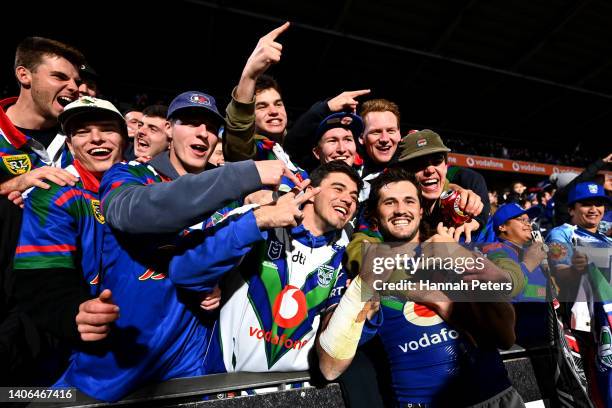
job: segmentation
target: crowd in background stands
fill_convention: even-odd
[[[556,145],[534,141],[530,141],[530,146],[526,147],[524,141],[505,139],[500,139],[490,135],[483,136],[464,135],[460,137],[452,136],[452,131],[450,136],[445,137],[445,144],[456,153],[467,154],[499,158],[578,167],[584,167],[597,159],[591,154],[581,151],[579,143],[574,146]],[[167,98],[157,96],[152,98],[147,92],[139,92],[130,100],[119,100],[111,95],[107,95],[102,92],[99,96],[110,101],[123,111],[131,109],[140,111],[149,105],[168,104]],[[5,85],[0,91],[0,98],[5,98],[14,94],[13,86]],[[297,118],[302,112],[293,112]]]
[[[568,166],[584,167],[596,160],[593,155],[581,151],[578,141],[575,146],[562,146],[549,143],[541,143],[538,141],[530,141],[527,147],[524,141],[503,139],[505,140],[497,140],[493,137],[477,137],[468,135],[459,137],[449,136],[446,140],[447,144],[454,152],[459,153],[476,155],[506,159],[518,160],[549,164],[556,164]]]

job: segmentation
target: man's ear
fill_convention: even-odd
[[[303,203],[306,204],[314,204],[314,197],[316,197],[316,195],[313,197],[312,197]],[[308,185],[304,190],[305,193],[314,188],[312,185]]]
[[[364,135],[363,134],[358,137],[358,142],[362,145],[366,144],[365,143],[364,139]]]
[[[30,70],[23,66],[18,66],[15,70],[15,75],[21,87],[28,88],[30,88],[32,80],[32,75]]]
[[[314,155],[317,160],[320,160],[320,149],[318,145],[312,149],[313,156]]]
[[[67,135],[69,136],[66,139],[66,143],[72,156],[74,157],[74,151],[73,146],[71,142],[71,136]]]
[[[172,140],[171,128],[171,124],[170,121],[166,121],[164,126],[165,128],[166,133],[168,141],[171,142]]]

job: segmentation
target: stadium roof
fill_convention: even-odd
[[[601,157],[610,150],[609,124],[612,118],[612,4],[606,0],[521,0],[376,0],[310,1],[262,0],[178,0],[161,3],[107,2],[68,3],[50,2],[40,5],[34,20],[5,33],[2,61],[4,83],[13,83],[11,67],[14,45],[26,35],[43,35],[69,42],[82,49],[103,80],[103,93],[126,98],[144,89],[167,98],[187,89],[202,89],[220,96],[224,103],[258,37],[289,19],[293,25],[279,40],[284,46],[282,62],[270,71],[283,86],[285,99],[292,112],[304,110],[317,100],[347,90],[371,88],[373,97],[384,97],[398,102],[402,112],[402,130],[430,127],[445,135],[518,139],[541,148],[548,145],[574,147],[578,144]]]

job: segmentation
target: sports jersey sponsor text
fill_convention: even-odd
[[[399,344],[398,346],[405,354],[409,351],[416,351],[421,348],[425,348],[442,342],[446,342],[452,340],[457,339],[459,335],[457,331],[453,329],[449,329],[442,327],[438,333],[429,334],[425,332],[418,340],[412,340],[403,344]]]
[[[287,337],[285,333],[280,336],[276,335],[272,335],[272,331],[265,331],[256,327],[250,326],[249,331],[249,336],[254,337],[260,340],[263,340],[269,343],[276,345],[280,344],[288,349],[294,349],[298,350],[304,347],[308,342],[308,340],[293,340]]]

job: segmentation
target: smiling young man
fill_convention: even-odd
[[[28,37],[18,45],[15,58],[15,74],[20,87],[20,92],[18,98],[10,98],[0,101],[0,127],[3,137],[0,137],[0,194],[5,195],[14,191],[22,192],[33,186],[48,188],[45,179],[63,185],[76,182],[72,176],[61,169],[71,164],[72,159],[65,142],[66,136],[59,134],[57,118],[67,104],[78,98],[79,67],[84,61],[84,57],[79,51],[72,47],[57,41],[40,37]]]
[[[322,164],[336,160],[343,161],[348,165],[353,167],[356,160],[360,161],[357,154],[356,139],[363,131],[363,123],[360,117],[354,114],[345,112],[338,112],[325,117],[319,124],[314,134],[318,140],[316,146],[312,149],[312,153],[317,160]]]
[[[612,248],[612,239],[603,234],[599,233],[597,229],[603,217],[607,205],[610,205],[610,199],[606,194],[602,186],[592,182],[584,182],[576,184],[569,193],[568,204],[571,222],[552,229],[547,238],[547,242],[550,246],[551,252],[551,264],[558,280],[570,286],[575,286],[582,275],[586,273],[590,261],[579,247],[589,247]],[[602,271],[610,275],[610,267],[603,265]]]
[[[351,282],[338,306],[324,322],[317,346],[322,373],[328,380],[333,380],[349,367],[360,340],[364,341],[378,334],[382,342],[391,372],[395,406],[468,406],[480,402],[482,407],[520,407],[520,397],[511,386],[496,347],[509,348],[513,342],[513,313],[510,305],[506,303],[468,305],[442,301],[418,302],[413,296],[415,291],[407,291],[404,299],[394,296],[382,296],[380,300],[380,312],[373,317],[370,300],[374,293],[370,278],[364,272]],[[424,241],[421,223],[423,213],[422,198],[415,176],[402,169],[389,169],[372,181],[370,196],[366,204],[366,212],[381,233],[385,242],[402,242],[417,245]],[[454,242],[451,229],[439,225],[436,234],[428,240],[440,245]],[[470,328],[464,332],[453,323],[461,320],[470,321]],[[366,315],[370,322],[364,331]],[[443,299],[442,294],[433,299]],[[467,394],[464,387],[470,387]]]
[[[280,160],[300,179],[307,179],[307,173],[293,163],[288,154],[283,150],[282,143],[285,136],[287,124],[287,115],[278,83],[271,77],[264,74],[271,65],[280,62],[282,51],[282,45],[276,39],[288,29],[290,24],[286,22],[260,38],[254,50],[247,60],[236,88],[232,91],[231,100],[226,109],[226,124],[224,132],[223,149],[224,159],[228,162],[250,159],[257,160]],[[278,190],[285,192],[290,191],[294,184],[290,179],[285,178]]]
[[[314,170],[311,175],[311,188],[319,188],[319,193],[304,203],[302,208],[303,218],[301,224],[289,230],[279,228],[268,230],[267,240],[258,242],[235,270],[226,276],[221,287],[225,300],[205,361],[207,373],[247,371],[259,372],[278,371],[296,371],[308,369],[308,354],[313,346],[320,320],[338,301],[346,284],[346,278],[341,265],[346,240],[340,237],[343,228],[353,215],[356,209],[361,182],[356,172],[342,161],[331,161]],[[176,284],[181,285],[194,281],[193,271],[183,270],[180,275],[173,278]]]
[[[14,253],[22,213],[16,205],[22,203],[21,194],[33,187],[50,188],[47,180],[60,185],[73,185],[78,180],[63,168],[71,164],[72,157],[65,143],[66,137],[59,132],[57,118],[66,105],[78,97],[79,67],[84,60],[83,55],[75,48],[54,40],[40,37],[28,37],[18,45],[15,56],[14,71],[19,87],[19,96],[0,100],[0,224],[2,228],[0,255],[0,298],[0,304],[4,304],[11,289],[13,278],[9,270]]]
[[[470,169],[461,168],[454,173],[452,185],[447,179],[448,173],[447,155],[450,149],[446,147],[438,134],[428,129],[412,132],[403,139],[400,145],[400,153],[397,160],[398,165],[414,173],[423,195],[425,217],[432,225],[436,225],[441,219],[440,195],[449,189],[458,190],[461,194],[459,209],[474,218],[457,228],[456,235],[465,234],[466,241],[470,242],[472,233],[478,230],[486,224],[490,209],[487,186],[482,175]]]
[[[153,105],[143,109],[142,116],[138,123],[138,129],[135,136],[134,143],[134,153],[136,157],[153,158],[158,154],[168,150],[171,141],[170,130],[171,126],[167,118],[168,108],[163,105]]]
[[[190,91],[178,95],[171,103],[168,112],[173,141],[171,150],[158,155],[146,165],[136,162],[116,164],[106,174],[100,186],[105,227],[101,267],[100,287],[112,291],[113,300],[123,313],[114,323],[107,342],[91,349],[79,349],[73,355],[68,369],[56,384],[62,386],[75,386],[90,396],[107,401],[115,401],[144,383],[164,381],[171,378],[204,374],[202,363],[208,340],[208,328],[198,318],[201,301],[209,296],[221,274],[227,270],[221,263],[232,257],[241,257],[252,242],[261,239],[264,228],[293,226],[298,215],[297,203],[278,200],[277,207],[263,207],[228,216],[213,228],[203,229],[201,223],[216,209],[264,186],[277,186],[287,169],[278,161],[233,163],[205,172],[208,159],[217,141],[217,132],[223,121],[217,110],[214,98],[201,92]],[[168,278],[178,271],[199,271],[206,279],[206,283],[190,293],[177,289]]]
[[[550,248],[549,257],[552,271],[559,286],[560,299],[577,300],[566,305],[571,311],[571,319],[565,316],[570,331],[576,341],[583,363],[591,398],[602,401],[603,405],[612,404],[612,375],[608,364],[606,351],[609,344],[605,335],[611,331],[609,320],[610,298],[601,295],[611,293],[610,282],[611,271],[610,262],[610,255],[612,248],[612,239],[598,231],[598,227],[603,217],[606,207],[610,205],[610,199],[606,194],[602,185],[591,182],[580,182],[573,186],[569,192],[567,204],[569,209],[570,222],[552,229],[546,240]]]
[[[51,182],[49,189],[35,187],[25,201],[23,223],[14,262],[16,280],[15,297],[22,310],[32,319],[43,338],[50,335],[61,343],[43,351],[60,358],[67,345],[73,347],[84,341],[98,340],[104,338],[111,322],[117,318],[117,308],[113,304],[108,291],[96,297],[101,244],[104,222],[100,209],[99,184],[104,172],[120,161],[127,138],[127,130],[122,115],[110,102],[89,97],[82,97],[66,106],[58,118],[67,137],[68,145],[74,157],[74,163],[66,169],[78,180],[75,186],[64,186]],[[59,369],[67,362],[59,361]]]

